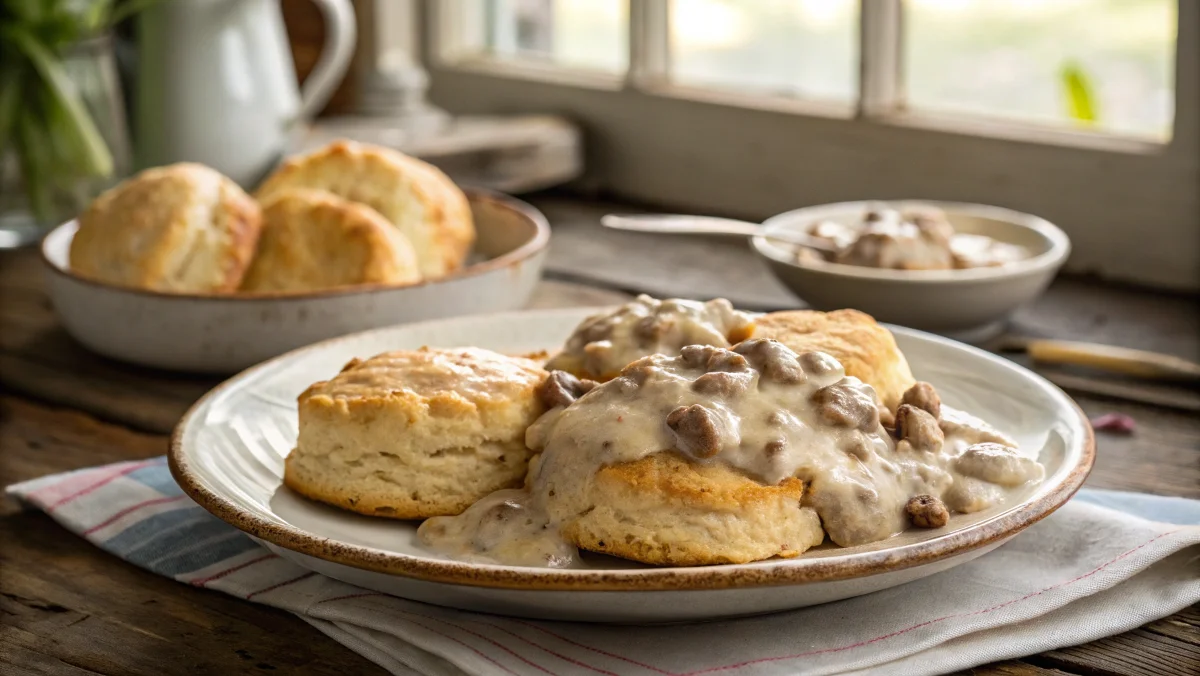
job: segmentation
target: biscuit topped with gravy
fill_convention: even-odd
[[[827,312],[807,310],[772,312],[756,318],[753,337],[775,339],[797,352],[820,351],[833,356],[844,368],[847,375],[855,377],[872,386],[890,413],[895,411],[904,393],[916,383],[904,354],[900,350],[891,332],[868,315],[856,310],[844,309]]]
[[[625,366],[618,377],[598,385],[553,374],[541,390],[548,410],[525,435],[528,446],[542,453],[532,462],[524,491],[502,491],[485,498],[458,516],[430,519],[418,530],[423,541],[435,550],[463,560],[560,567],[576,565],[572,547],[656,565],[709,565],[794,557],[825,540],[848,547],[879,541],[910,528],[945,528],[952,513],[969,513],[989,508],[1042,479],[1045,468],[978,423],[943,406],[932,384],[918,382],[905,391],[891,426],[885,425],[873,387],[848,374],[839,360],[819,350],[798,353],[776,340],[755,338],[727,348],[691,344],[674,356],[650,355]]]

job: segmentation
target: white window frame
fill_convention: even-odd
[[[629,70],[624,76],[582,72],[544,64],[493,58],[466,50],[479,40],[460,34],[471,0],[424,0],[425,39],[422,52],[431,80],[430,99],[454,113],[556,112],[581,122],[589,137],[587,186],[631,200],[682,210],[721,213],[756,219],[801,206],[846,200],[918,198],[989,203],[1038,214],[1060,225],[1072,238],[1074,249],[1068,269],[1146,284],[1192,290],[1200,288],[1200,3],[1179,1],[1174,128],[1170,141],[1161,143],[1131,138],[905,110],[901,82],[901,0],[861,0],[860,100],[852,106],[681,87],[668,82],[667,0],[630,0]]]

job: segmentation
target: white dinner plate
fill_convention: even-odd
[[[846,598],[887,588],[942,571],[988,552],[1061,506],[1081,485],[1094,461],[1094,443],[1089,423],[1071,399],[1044,379],[1006,360],[950,340],[906,329],[892,328],[917,377],[935,384],[945,404],[977,414],[1013,437],[1048,468],[1046,480],[1009,504],[971,515],[955,515],[944,529],[911,531],[880,542],[847,548],[826,544],[791,560],[774,559],[750,564],[671,568],[642,566],[604,556],[587,556],[585,569],[558,570],[454,562],[423,548],[416,536],[417,523],[356,515],[307,500],[282,486],[283,461],[297,437],[297,396],[311,383],[334,376],[348,360],[404,348],[478,346],[513,355],[558,348],[581,319],[595,310],[573,309],[475,316],[398,326],[351,335],[299,349],[252,368],[218,386],[193,406],[174,431],[170,452],[171,471],[186,493],[215,515],[254,536],[278,554],[312,570],[366,588],[411,599],[458,608],[527,617],[583,621],[658,622],[710,619],[783,610]]]

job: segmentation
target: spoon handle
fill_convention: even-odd
[[[602,217],[601,222],[605,227],[622,230],[671,234],[687,234],[728,235],[750,237],[762,234],[762,226],[752,222],[716,217],[670,214],[650,214],[622,215],[610,214]]]
[[[601,224],[606,227],[619,230],[673,234],[727,235],[745,237],[763,236],[770,240],[805,246],[822,252],[833,253],[833,248],[829,243],[814,238],[802,232],[785,230],[767,233],[761,225],[742,220],[705,216],[670,214],[650,214],[622,215],[611,214],[601,217]]]

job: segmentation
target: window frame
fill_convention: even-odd
[[[577,120],[588,133],[588,164],[583,186],[626,199],[677,210],[722,213],[758,220],[800,206],[847,200],[917,198],[989,203],[1038,214],[1061,226],[1072,239],[1074,251],[1067,269],[1135,282],[1188,290],[1200,289],[1200,3],[1178,2],[1175,121],[1171,140],[1163,143],[1127,137],[905,110],[902,83],[902,0],[861,0],[860,98],[854,106],[678,86],[669,82],[668,0],[630,0],[629,69],[622,77],[523,61],[492,58],[464,49],[470,0],[426,0],[421,4],[427,31],[422,55],[431,79],[430,98],[455,113],[557,112]]]

